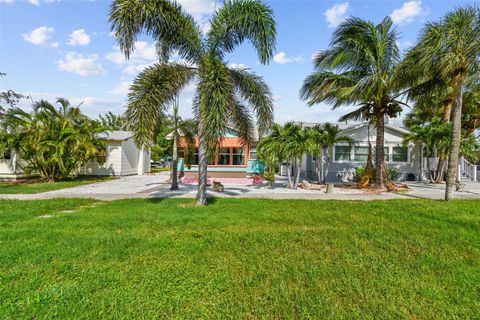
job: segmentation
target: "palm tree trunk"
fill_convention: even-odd
[[[295,178],[294,189],[296,190],[298,187],[301,171],[302,158],[300,158],[300,159],[296,161],[296,173]]]
[[[453,199],[453,193],[456,182],[457,176],[458,157],[459,157],[461,138],[461,124],[462,110],[463,88],[463,76],[461,74],[457,75],[455,90],[455,105],[453,109],[452,126],[453,126],[452,135],[451,149],[450,154],[448,158],[448,164],[445,195],[445,200],[449,201]]]
[[[198,153],[199,157],[199,166],[198,164],[199,172],[199,182],[197,195],[196,200],[197,198],[197,204],[202,206],[207,204],[207,196],[206,192],[207,186],[207,159],[205,143],[202,132],[203,122],[200,118],[199,125],[199,130],[198,134],[199,138],[199,149]]]
[[[446,157],[440,154],[439,158],[436,171],[434,175],[434,182],[436,183],[440,183],[443,179],[445,168]],[[443,122],[448,123],[450,123],[451,119],[452,109],[453,103],[453,99],[449,99],[445,104],[442,118]]]
[[[289,162],[287,162],[287,170],[288,184],[288,188],[292,188],[293,187],[292,183],[291,174],[291,163]]]
[[[172,159],[172,165],[171,172],[172,176],[171,183],[171,190],[178,190],[178,174],[177,170],[178,162],[177,139],[176,140],[174,136],[173,146]]]
[[[331,147],[328,147],[325,153],[326,157],[326,161],[325,170],[323,178],[323,182],[326,182],[327,177],[328,177],[330,162],[331,157],[329,149]]]
[[[384,188],[383,166],[384,164],[384,123],[385,121],[383,113],[377,117],[376,130],[376,139],[375,162],[375,187],[380,188]]]

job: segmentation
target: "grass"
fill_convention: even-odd
[[[114,179],[114,177],[108,176],[100,176],[90,177],[86,176],[84,177],[80,177],[53,182],[47,182],[37,179],[19,179],[15,181],[0,181],[0,194],[33,194],[50,191],[79,186],[93,183],[97,182],[106,181]]]
[[[162,168],[164,167],[154,167],[156,168],[151,168],[151,172],[154,173],[166,172],[170,171],[170,168],[168,167]]]
[[[215,199],[209,207],[196,207],[191,199],[148,200],[142,199],[101,202],[84,199],[35,201],[0,201],[0,314],[7,319],[39,318],[80,319],[96,318],[137,319],[167,318],[190,319],[253,319],[345,318],[426,319],[479,318],[480,307],[480,202],[467,200],[448,203],[422,200],[398,200],[371,202],[303,201],[288,201],[233,199]]]

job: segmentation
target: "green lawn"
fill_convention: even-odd
[[[0,194],[32,194],[56,190],[84,185],[114,179],[114,177],[108,176],[98,176],[94,177],[79,177],[71,179],[53,182],[47,182],[36,179],[20,179],[16,181],[0,181]]]
[[[369,202],[249,200],[245,199],[216,199],[208,208],[195,207],[192,199],[148,200],[142,199],[107,202],[69,199],[41,201],[0,201],[0,316],[8,319],[81,318],[152,319],[157,318],[202,319],[258,319],[341,318],[426,319],[479,318],[480,311],[480,201],[457,201],[450,203],[433,201],[405,200]]]

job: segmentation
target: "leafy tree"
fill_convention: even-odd
[[[4,153],[13,150],[21,161],[17,161],[17,165],[21,167],[27,173],[37,174],[44,180],[53,181],[66,178],[75,174],[80,167],[92,161],[103,164],[106,158],[106,152],[104,143],[96,137],[98,133],[103,131],[104,127],[99,127],[96,123],[81,113],[79,107],[73,107],[66,99],[58,99],[57,103],[61,106],[57,109],[48,102],[43,100],[34,103],[32,112],[27,112],[19,108],[12,108],[7,111],[5,117],[5,130],[0,132],[0,152]]]
[[[128,130],[128,127],[124,117],[121,115],[116,115],[110,111],[103,115],[100,114],[99,117],[98,121],[100,125],[108,129],[109,130]]]
[[[314,60],[315,70],[304,82],[301,92],[301,97],[308,101],[309,106],[323,102],[330,104],[334,110],[343,105],[359,104],[358,109],[340,118],[340,120],[367,120],[376,127],[375,185],[382,188],[386,182],[388,188],[393,186],[388,176],[384,159],[384,138],[385,116],[396,117],[400,112],[404,103],[399,100],[400,93],[398,87],[395,69],[400,59],[397,43],[397,34],[392,25],[392,20],[388,17],[377,25],[359,18],[351,18],[342,23],[334,33],[329,49],[318,53]]]
[[[207,202],[206,196],[207,174],[207,157],[213,155],[217,150],[219,141],[226,131],[228,126],[234,126],[245,144],[251,142],[254,136],[254,122],[252,112],[256,115],[256,124],[261,134],[271,125],[273,117],[273,104],[270,90],[260,77],[244,69],[229,68],[225,57],[246,40],[250,40],[257,53],[262,64],[269,63],[275,49],[276,34],[273,14],[269,7],[257,0],[240,0],[226,1],[222,7],[214,13],[210,21],[210,31],[204,36],[192,17],[183,11],[179,3],[162,0],[115,0],[111,6],[110,19],[112,30],[125,56],[129,58],[135,47],[135,41],[140,33],[151,35],[156,41],[162,62],[174,51],[187,63],[157,63],[144,70],[135,80],[130,89],[126,116],[139,144],[149,145],[154,137],[156,128],[175,98],[184,87],[195,81],[197,86],[194,101],[194,113],[199,122],[198,128],[199,142],[199,187],[197,197],[197,203],[204,206]]]
[[[13,90],[8,90],[4,91],[0,91],[0,123],[1,125],[3,118],[4,120],[5,111],[6,109],[15,107],[22,98],[23,100],[24,96],[23,95],[18,93]],[[1,72],[0,73],[0,77],[6,76],[6,74]]]
[[[453,105],[451,120],[452,124],[451,147],[448,159],[447,180],[445,195],[445,200],[451,200],[456,183],[457,164],[460,151],[462,134],[462,118],[463,96],[465,86],[469,78],[479,70],[480,46],[480,9],[475,6],[458,7],[444,16],[439,22],[429,23],[422,32],[417,45],[412,48],[409,59],[411,68],[415,68],[418,75],[423,78],[431,78],[431,75],[436,75],[451,91],[451,98]]]

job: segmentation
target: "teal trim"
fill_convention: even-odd
[[[225,137],[237,137],[239,136],[237,131],[234,130],[230,128],[228,128],[225,134]]]
[[[252,174],[263,174],[264,172],[265,167],[263,161],[256,159],[252,159],[248,161],[247,173]]]

